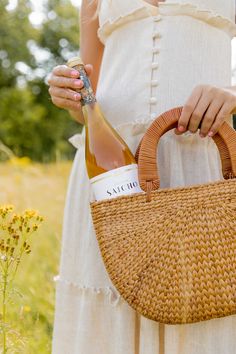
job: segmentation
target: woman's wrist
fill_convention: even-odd
[[[228,86],[223,88],[228,91],[234,96],[235,96],[235,104],[233,110],[232,109],[231,114],[236,114],[236,87],[235,85],[232,86]]]
[[[70,115],[71,115],[71,117],[77,121],[79,123],[83,125],[85,124],[84,116],[83,113],[82,109],[78,109],[80,110],[68,110]]]

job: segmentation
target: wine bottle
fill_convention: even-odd
[[[90,180],[94,194],[95,200],[100,200],[107,199],[129,194],[141,192],[142,191],[139,185],[138,176],[137,164],[133,155],[127,145],[111,125],[106,119],[96,99],[82,61],[78,56],[69,60],[67,65],[79,71],[80,77],[84,84],[83,88],[78,90],[81,95],[81,101],[82,109],[85,120],[85,130],[86,134],[85,143],[85,157],[88,176]]]

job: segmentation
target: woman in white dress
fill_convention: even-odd
[[[236,106],[236,88],[231,86],[231,39],[236,35],[236,27],[234,23],[235,0],[170,0],[166,2],[135,0],[102,0],[96,17],[97,1],[83,0],[81,12],[81,56],[85,63],[93,64],[86,66],[99,102],[106,117],[125,140],[134,153],[141,138],[149,125],[159,114],[176,106],[184,106],[177,131],[170,131],[161,138],[158,155],[162,188],[208,182],[222,178],[219,156],[212,138],[224,120],[231,120],[231,114]],[[70,140],[77,150],[69,182],[65,211],[60,269],[57,278],[56,305],[53,340],[53,354],[236,354],[236,315],[189,325],[161,325],[138,314],[124,301],[112,284],[103,263],[95,236],[89,208],[90,187],[85,165],[84,152],[84,132],[80,135],[75,135]],[[77,73],[63,65],[54,69],[49,80],[52,101],[59,107],[68,109],[73,117],[83,123],[80,107],[80,95],[73,90],[82,86]]]

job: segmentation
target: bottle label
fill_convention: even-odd
[[[100,200],[108,199],[113,198],[124,195],[127,195],[135,193],[143,192],[139,185],[138,174],[138,168],[137,164],[132,164],[130,165],[124,166],[107,172],[99,175],[91,179],[90,180],[92,187],[94,195],[95,200],[99,201]]]

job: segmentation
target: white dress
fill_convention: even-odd
[[[235,8],[233,0],[193,0],[179,1],[171,0],[160,4],[158,8],[150,5],[141,0],[103,0],[99,13],[100,26],[97,34],[105,47],[97,91],[97,98],[107,118],[125,140],[134,152],[142,136],[153,119],[161,113],[173,107],[183,105],[195,86],[199,84],[207,84],[223,87],[231,85],[231,40],[236,34],[234,19]],[[161,325],[138,314],[128,305],[113,286],[105,269],[95,236],[89,206],[91,195],[84,159],[84,132],[71,138],[72,144],[78,149],[75,158],[69,182],[65,211],[60,269],[59,274],[56,278],[56,307],[53,338],[53,354],[236,354],[236,315],[189,325]],[[161,187],[176,186],[207,182],[222,178],[218,152],[211,138],[201,139],[198,134],[187,133],[182,136],[177,136],[171,131],[161,138],[158,154],[158,162],[160,167]]]

